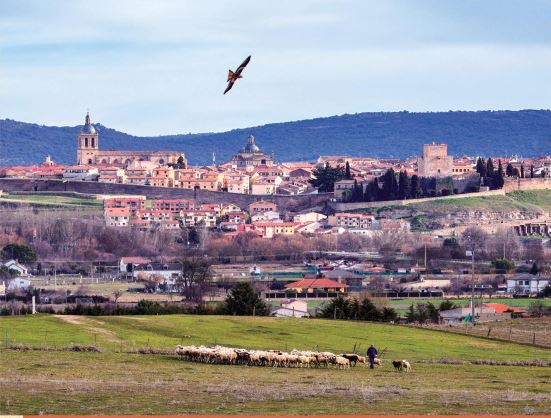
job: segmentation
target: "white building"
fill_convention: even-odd
[[[258,213],[252,216],[251,219],[252,222],[263,222],[278,221],[280,220],[280,216],[279,212],[271,211],[267,211],[269,212]]]
[[[507,293],[516,294],[536,294],[542,291],[546,287],[551,284],[551,278],[536,276],[526,273],[515,276],[507,279]]]
[[[273,313],[274,316],[279,317],[297,317],[295,318],[309,317],[307,302],[297,300],[293,300],[288,302],[282,303],[281,307],[277,308]]]
[[[20,264],[17,260],[10,260],[2,264],[5,267],[9,269],[7,270],[12,270],[17,271],[20,277],[25,277],[29,275],[28,273],[28,269],[24,266]]]
[[[20,277],[16,277],[8,281],[7,290],[10,291],[20,290],[24,290],[28,289],[31,285],[31,283],[28,279]]]
[[[63,174],[63,180],[76,181],[97,181],[99,176],[99,172],[97,168],[86,166],[71,166],[64,169]]]

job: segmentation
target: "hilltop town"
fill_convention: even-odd
[[[249,231],[267,239],[276,235],[349,233],[368,235],[387,230],[409,231],[412,225],[402,216],[377,216],[376,207],[419,203],[425,198],[479,196],[499,190],[511,191],[519,189],[547,188],[551,165],[551,157],[522,159],[502,156],[474,157],[448,155],[446,144],[425,144],[419,157],[408,160],[390,160],[341,156],[322,155],[315,161],[278,162],[275,155],[264,152],[253,136],[244,139],[244,146],[235,152],[230,161],[217,163],[214,158],[210,166],[189,166],[184,152],[171,150],[142,151],[130,150],[105,150],[100,147],[101,138],[87,113],[84,123],[76,138],[77,152],[74,165],[56,164],[49,154],[41,165],[0,167],[0,179],[4,192],[28,190],[42,192],[93,190],[96,195],[102,196],[105,225],[112,227],[131,227],[143,230],[158,228],[170,230],[200,226],[215,228],[226,233],[228,237]],[[96,187],[85,189],[84,184],[95,183]],[[11,180],[28,180],[24,185]],[[528,214],[527,221],[536,217]]]

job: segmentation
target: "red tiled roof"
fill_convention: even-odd
[[[338,288],[347,287],[347,284],[337,282],[332,280],[321,278],[315,278],[313,279],[305,279],[295,282],[286,285],[286,288]]]
[[[497,313],[512,312],[517,313],[526,313],[527,311],[523,309],[518,308],[509,306],[504,304],[496,303],[484,303],[484,306],[491,308],[493,308],[496,312]]]

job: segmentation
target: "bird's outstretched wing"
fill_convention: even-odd
[[[230,82],[229,80],[227,87],[224,92],[223,94],[225,95],[233,86],[234,85],[234,81],[232,79]]]
[[[251,60],[251,56],[249,56],[240,64],[241,65],[237,68],[236,73],[240,73],[247,65],[250,61]]]

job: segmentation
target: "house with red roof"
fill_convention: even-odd
[[[287,294],[288,293],[294,294],[295,298],[307,297],[310,298],[333,298],[339,295],[346,295],[348,286],[349,285],[325,278],[303,278],[305,279],[290,283],[285,286]]]

